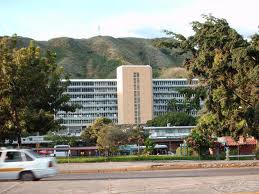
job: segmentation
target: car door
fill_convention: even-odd
[[[19,174],[24,168],[23,160],[21,152],[17,150],[18,151],[6,151],[0,167],[1,167],[0,178],[1,179],[17,179]]]
[[[23,165],[24,163],[24,169],[27,170],[32,170],[32,171],[39,168],[40,167],[36,160],[31,155],[26,152],[22,152],[22,156],[24,161]]]

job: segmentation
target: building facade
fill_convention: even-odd
[[[184,138],[188,136],[191,132],[192,129],[196,127],[197,126],[167,126],[165,127],[144,127],[144,130],[148,131],[149,135],[149,138],[153,140],[154,143],[159,144],[167,145],[168,151],[175,153],[177,148],[182,144],[184,143]]]
[[[121,66],[117,68],[117,87],[118,109],[118,124],[142,124],[153,118],[153,98],[152,75],[152,68],[149,66],[137,65],[127,65],[125,66]]]
[[[62,119],[62,125],[66,127],[66,130],[62,132],[65,134],[80,134],[82,129],[94,122],[97,118],[104,117],[111,119],[114,123],[118,123],[117,84],[117,79],[71,79],[66,94],[70,95],[70,102],[76,104],[82,107],[73,112],[67,113],[63,111],[59,111],[56,116],[56,119]]]
[[[110,119],[117,124],[143,124],[157,116],[165,114],[167,111],[167,105],[168,101],[174,98],[183,103],[184,96],[178,93],[178,88],[192,87],[198,84],[198,80],[194,79],[190,82],[186,79],[152,79],[152,68],[147,65],[125,65],[117,68],[117,79],[71,79],[66,94],[69,94],[71,103],[79,104],[82,107],[71,113],[67,113],[60,111],[56,114],[56,119],[62,119],[62,125],[66,126],[65,134],[80,134],[81,130],[90,125],[98,118],[105,117]]]
[[[181,88],[192,87],[198,84],[198,79],[194,79],[189,82],[189,80],[185,79],[153,79],[152,84],[153,82],[153,109],[154,117],[165,114],[167,111],[168,113],[167,105],[170,99],[177,99],[179,103],[184,101],[184,95],[179,93],[177,90]],[[196,112],[192,112],[192,115],[196,115]]]

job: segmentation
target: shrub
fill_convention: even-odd
[[[181,147],[183,148],[179,147],[176,149],[176,155],[179,156],[198,156],[198,154],[192,149],[194,148],[186,147]]]
[[[163,155],[130,155],[126,156],[122,156],[104,157],[74,157],[67,159],[69,158],[57,158],[57,162],[60,163],[83,163],[102,162],[117,162],[136,161],[146,161],[165,160],[199,160],[199,157],[195,156],[181,156]],[[215,159],[213,158],[206,158],[209,159]]]
[[[256,149],[256,159],[259,159],[259,144],[257,144]]]

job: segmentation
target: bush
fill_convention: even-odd
[[[176,150],[176,155],[179,156],[198,156],[198,154],[192,149],[194,148],[187,147],[189,148],[185,147],[180,148],[182,147],[178,147]]]
[[[230,149],[229,154],[230,155],[238,155],[238,149],[236,148],[234,149]]]
[[[256,149],[256,158],[258,161],[259,157],[259,144],[257,144]]]
[[[166,160],[199,160],[199,157],[195,156],[181,156],[163,155],[131,155],[127,156],[123,156],[103,157],[72,157],[68,159],[69,158],[57,158],[57,162],[60,163],[83,163],[102,162],[117,162],[136,161],[147,161]],[[209,159],[216,159],[214,158],[206,158]]]

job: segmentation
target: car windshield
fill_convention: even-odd
[[[32,150],[27,150],[27,152],[31,153],[29,154],[36,158],[41,158],[43,156],[41,156]]]

